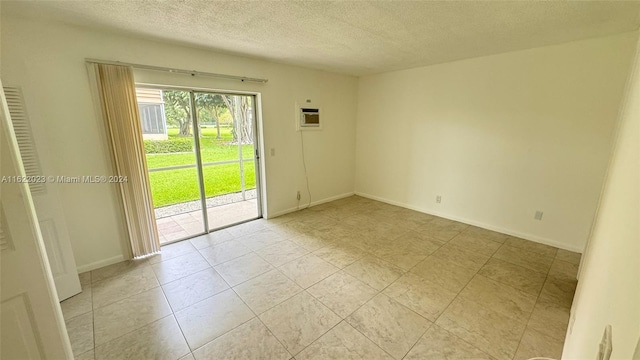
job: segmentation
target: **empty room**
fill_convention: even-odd
[[[394,359],[577,360],[640,359],[640,1],[315,1],[99,0],[95,1],[0,1],[1,148],[0,175],[0,359]]]

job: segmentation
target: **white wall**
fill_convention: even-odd
[[[604,329],[607,324],[612,325],[613,343],[612,359],[631,359],[640,336],[640,153],[640,58],[636,58],[635,71],[630,80],[623,115],[620,121],[617,139],[600,201],[595,223],[584,257],[579,281],[572,309],[574,324],[570,324],[565,344],[563,359],[595,359]]]
[[[613,129],[632,57],[637,33],[628,33],[615,36],[588,40],[364,77],[359,80],[356,152],[356,193],[411,208],[572,250],[582,252],[594,214],[609,155]],[[536,209],[545,212],[542,222],[533,220]],[[436,195],[442,195],[442,204],[435,204]]]
[[[296,189],[305,190],[305,180],[301,162],[300,135],[295,131],[294,104],[308,98],[322,107],[324,126],[322,131],[304,133],[312,201],[318,201],[353,193],[355,158],[355,128],[357,80],[353,77],[282,65],[260,60],[227,55],[208,51],[63,25],[9,18],[2,14],[2,76],[5,86],[22,86],[29,114],[40,140],[46,142],[51,154],[43,155],[55,175],[100,175],[112,173],[103,123],[95,116],[84,58],[95,58],[265,78],[270,79],[267,84],[253,84],[207,78],[192,78],[169,73],[136,72],[136,81],[200,87],[261,92],[262,97],[265,149],[275,148],[276,156],[266,156],[268,214],[272,215],[291,210],[297,206]],[[126,252],[126,232],[115,185],[59,185],[77,265],[83,270],[120,260]],[[302,203],[307,204],[306,191],[302,191]]]

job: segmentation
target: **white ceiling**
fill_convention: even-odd
[[[640,1],[621,2],[497,1],[480,2],[462,1],[311,1],[307,2],[293,1],[218,1],[202,0],[126,1],[68,1],[2,2],[2,15],[47,18],[73,24],[121,32],[132,35],[149,37],[325,70],[358,75],[377,73],[559,43],[635,30],[639,27]]]

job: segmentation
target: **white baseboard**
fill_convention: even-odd
[[[422,208],[408,204],[395,201],[361,192],[355,192],[355,195],[398,206],[447,219],[460,222],[509,235],[547,245],[574,252],[582,253],[584,249],[574,246],[570,246],[564,243],[555,240],[517,231],[511,229],[507,229],[477,221],[455,216],[448,214],[426,210]]]
[[[83,273],[89,271],[94,270],[113,264],[124,261],[126,259],[122,254],[117,256],[106,259],[101,260],[91,263],[80,266],[77,267],[77,273]]]
[[[310,207],[316,206],[325,203],[337,200],[351,196],[356,194],[353,192],[349,192],[341,194],[334,196],[328,197],[323,199],[311,202]],[[296,207],[291,208],[267,214],[266,219],[270,219],[290,213],[304,209],[305,207],[300,208]]]

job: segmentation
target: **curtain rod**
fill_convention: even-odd
[[[89,63],[103,64],[127,66],[130,66],[134,68],[147,70],[168,72],[196,76],[203,76],[221,78],[233,80],[238,80],[242,82],[248,82],[267,83],[269,79],[254,78],[232,75],[221,74],[208,72],[204,72],[193,70],[188,70],[148,65],[139,64],[116,61],[102,60],[87,58],[84,60]]]

